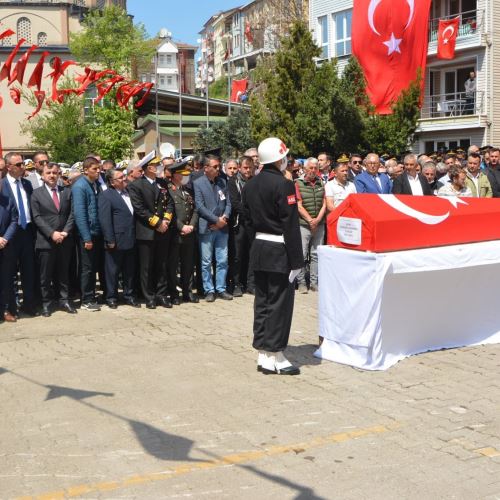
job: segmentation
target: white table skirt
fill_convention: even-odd
[[[319,247],[319,329],[324,341],[314,356],[369,370],[384,370],[410,355],[437,349],[500,342],[500,241],[478,243],[385,253],[370,253],[325,246]]]

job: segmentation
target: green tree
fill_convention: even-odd
[[[215,123],[208,128],[205,126],[199,127],[196,136],[193,141],[193,146],[196,152],[201,152],[217,148],[221,148],[221,152],[224,157],[238,156],[246,150],[254,145],[250,132],[250,115],[247,110],[237,109],[228,117],[227,121]]]
[[[31,136],[31,148],[47,150],[54,161],[71,164],[82,159],[89,150],[89,138],[88,129],[84,119],[82,98],[70,93],[62,104],[49,102],[44,111],[31,120],[25,121],[21,126],[22,133]],[[33,95],[24,95],[33,107],[36,105]],[[70,88],[71,82],[67,78],[62,85],[66,88]]]
[[[99,65],[125,75],[130,74],[133,66],[150,65],[155,52],[155,47],[147,37],[143,24],[134,24],[126,11],[115,5],[111,5],[102,10],[90,10],[82,22],[82,32],[72,33],[70,37],[70,51],[78,60],[80,64]]]
[[[228,98],[228,78],[223,76],[215,81],[209,85],[209,97],[211,98],[227,100]]]

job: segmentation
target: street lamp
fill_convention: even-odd
[[[155,55],[155,107],[156,129],[156,140],[157,152],[160,148],[160,133],[159,128],[158,91],[158,65],[159,53],[158,51],[162,44],[161,42],[156,48]],[[166,28],[162,28],[159,33],[158,37],[160,41],[167,38],[169,33]]]

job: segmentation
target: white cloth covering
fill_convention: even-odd
[[[370,370],[384,370],[410,355],[437,349],[500,342],[500,312],[498,308],[498,284],[500,280],[500,241],[488,242],[376,254],[326,246],[319,247],[319,300],[320,334],[325,340],[314,356]]]

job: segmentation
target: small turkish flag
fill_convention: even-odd
[[[248,83],[248,79],[243,79],[239,80],[235,80],[232,82],[231,101],[232,102],[241,102],[241,97],[246,91]]]
[[[449,20],[440,20],[438,30],[438,38],[437,57],[440,59],[453,59],[455,56],[455,48],[459,25],[459,17]]]
[[[392,105],[404,90],[416,79],[419,69],[424,76],[425,72],[428,44],[428,25],[431,0],[354,0],[352,28],[352,50],[363,69],[366,80],[366,90],[378,114],[390,114]]]

